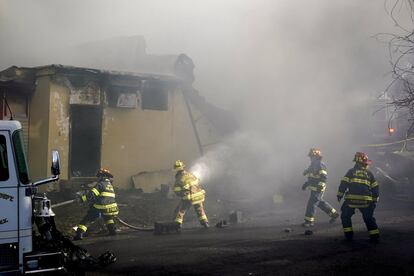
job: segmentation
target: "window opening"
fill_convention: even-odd
[[[167,87],[164,82],[156,81],[145,81],[143,86],[142,97],[142,109],[153,110],[160,110],[164,111],[168,110],[168,91]]]

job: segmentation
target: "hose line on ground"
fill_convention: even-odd
[[[120,218],[118,217],[116,217],[116,220],[123,225],[131,229],[139,231],[143,231],[150,232],[154,231],[154,227],[141,227],[132,225],[127,223]]]

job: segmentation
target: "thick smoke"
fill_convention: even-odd
[[[378,42],[374,37],[377,33],[395,31],[383,1],[366,1],[354,0],[344,1],[316,0],[311,3],[287,0],[232,0],[226,1],[178,0],[170,1],[152,0],[130,1],[14,1],[0,0],[0,67],[5,68],[12,65],[33,66],[54,63],[71,64],[70,48],[83,43],[118,36],[145,35],[148,53],[155,54],[172,54],[185,53],[194,60],[196,80],[194,86],[212,103],[230,110],[240,122],[241,128],[239,133],[225,139],[222,144],[195,162],[192,169],[207,182],[213,182],[223,177],[233,178],[252,193],[257,190],[300,185],[303,180],[301,173],[308,162],[306,154],[310,147],[320,147],[328,164],[331,185],[336,188],[339,179],[351,164],[353,153],[370,140],[371,103],[389,82],[386,45]]]
[[[237,182],[241,183],[246,180],[246,176],[250,173],[256,177],[257,174],[262,176],[273,174],[274,170],[274,166],[276,159],[272,159],[273,154],[268,154],[273,150],[272,146],[256,134],[244,132],[242,133],[237,133],[227,138],[214,148],[209,151],[197,160],[189,170],[204,182],[211,182],[215,181],[224,175],[229,175],[235,178]]]

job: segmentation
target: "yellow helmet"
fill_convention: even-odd
[[[173,169],[176,171],[184,170],[185,164],[181,161],[180,160],[176,160],[174,164]]]
[[[308,157],[315,157],[322,158],[322,154],[320,149],[316,148],[311,148],[308,154]]]

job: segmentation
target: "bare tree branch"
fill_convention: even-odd
[[[414,0],[386,0],[385,6],[388,13],[395,25],[401,32],[398,34],[383,33],[376,36],[377,40],[388,39],[389,60],[390,58],[392,82],[387,87],[384,93],[388,94],[391,99],[388,105],[394,107],[394,113],[401,110],[407,110],[409,114],[408,120],[412,122],[407,133],[412,131],[414,128],[414,46]],[[410,27],[404,27],[400,17],[401,11],[408,11],[410,16],[411,22]],[[390,4],[390,8],[388,9],[386,4]]]

